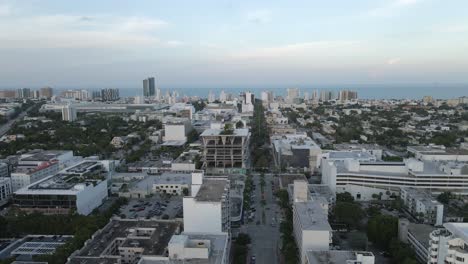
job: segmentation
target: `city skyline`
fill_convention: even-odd
[[[468,40],[466,36],[468,20],[463,11],[468,8],[468,3],[461,1],[446,2],[435,0],[401,0],[337,2],[329,3],[316,1],[298,2],[293,6],[279,2],[222,2],[206,1],[199,3],[184,1],[169,4],[157,1],[140,1],[138,6],[124,1],[101,2],[82,1],[78,4],[68,5],[58,1],[41,1],[41,5],[33,5],[29,2],[1,0],[0,5],[0,51],[2,72],[0,76],[2,88],[38,87],[48,85],[52,87],[142,87],[137,82],[148,76],[157,75],[160,88],[235,87],[293,87],[313,84],[322,85],[346,84],[417,85],[438,83],[442,85],[467,84],[468,55],[465,51],[468,47]]]

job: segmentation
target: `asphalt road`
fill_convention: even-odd
[[[255,263],[269,263],[273,264],[278,263],[279,257],[279,245],[280,241],[279,224],[279,214],[280,210],[278,205],[276,204],[275,197],[273,194],[271,181],[273,180],[272,174],[265,174],[265,185],[264,190],[266,205],[262,206],[261,201],[262,197],[260,183],[260,174],[253,174],[253,178],[256,188],[254,192],[255,196],[253,200],[256,209],[255,220],[243,227],[245,232],[249,234],[252,240],[248,264],[250,261],[250,257],[255,255],[256,261]],[[258,221],[260,225],[256,225]],[[273,221],[274,226],[271,225]]]
[[[26,110],[22,112],[16,117],[15,118],[10,120],[5,124],[1,126],[0,127],[0,136],[2,136],[8,132],[17,120],[21,120],[25,115],[26,117],[27,111],[29,111],[32,107],[32,106]]]

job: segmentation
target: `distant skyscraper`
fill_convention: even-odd
[[[268,92],[266,91],[262,91],[261,94],[261,100],[265,103],[269,103],[268,94]]]
[[[13,90],[3,90],[1,91],[0,92],[0,98],[15,98],[16,96],[16,92]]]
[[[20,88],[22,89],[18,89],[17,92],[16,97],[19,98],[30,98],[31,96],[31,90],[28,88]]]
[[[263,104],[267,104],[273,102],[274,99],[273,92],[269,91],[262,91],[261,94],[261,99],[263,103]]]
[[[50,99],[53,95],[53,89],[50,87],[44,87],[40,89],[40,97]]]
[[[319,100],[318,91],[319,90],[314,90],[312,96],[312,100],[317,101]]]
[[[115,101],[119,99],[119,91],[120,90],[111,88],[101,89],[101,100],[104,101]]]
[[[299,89],[297,88],[288,88],[287,91],[287,100],[290,104],[291,103],[297,98],[299,98]]]
[[[215,101],[216,100],[215,95],[210,89],[208,96],[208,102],[211,103]]]
[[[151,97],[155,96],[155,79],[154,77],[150,77],[144,80],[143,81],[143,95],[146,97]]]
[[[330,100],[334,99],[334,95],[332,91],[325,90],[321,90],[320,93],[320,100],[324,102],[326,101],[330,101]]]
[[[427,104],[428,103],[433,103],[434,101],[433,97],[431,96],[424,96],[423,98],[423,102]]]
[[[75,108],[71,105],[67,105],[62,108],[62,120],[71,122],[75,121],[77,117],[77,113]]]
[[[160,88],[159,87],[156,89],[156,93],[155,98],[158,102],[159,101],[161,100],[161,96],[162,96]]]
[[[226,92],[225,94],[224,90],[222,90],[219,97],[220,102],[225,102],[227,99]]]
[[[244,103],[245,104],[253,104],[255,99],[254,96],[254,94],[249,91],[242,94],[242,95]]]
[[[309,92],[304,92],[304,99],[305,101],[309,101],[310,97],[309,96]]]
[[[357,92],[355,91],[345,90],[341,90],[339,93],[339,97],[338,99],[342,102],[344,102],[352,100],[356,100],[357,98]]]

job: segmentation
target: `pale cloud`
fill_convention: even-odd
[[[387,60],[387,65],[395,65],[400,63],[401,62],[401,58],[391,58]]]
[[[158,30],[167,26],[169,24],[162,20],[136,16],[125,17],[105,15],[83,16],[58,14],[60,15],[34,16],[16,16],[3,19],[0,18],[0,48],[133,48],[136,46],[147,46],[160,45],[161,41],[157,36]],[[168,42],[168,45],[174,45]]]
[[[232,53],[228,56],[235,59],[259,59],[280,58],[300,56],[318,56],[322,57],[336,53],[346,53],[351,50],[356,50],[360,48],[361,42],[357,41],[314,41],[310,42],[296,43],[287,45],[253,49]]]
[[[252,23],[261,24],[265,24],[271,22],[272,18],[272,12],[269,10],[264,9],[262,10],[257,10],[247,13],[246,17],[248,22]]]
[[[12,8],[8,5],[4,4],[0,4],[0,17],[5,16],[7,16],[11,15],[12,11]]]
[[[468,32],[468,25],[464,24],[460,24],[458,25],[439,26],[438,26],[434,28],[433,32],[434,31],[438,33],[459,33]]]
[[[184,42],[176,40],[170,40],[166,42],[165,45],[169,47],[176,47],[183,46],[184,44]]]
[[[389,1],[386,5],[375,8],[368,11],[368,15],[372,16],[373,17],[390,17],[396,14],[402,10],[402,9],[411,7],[424,1],[425,0],[392,0],[394,1]]]
[[[416,4],[422,1],[423,0],[398,0],[394,2],[394,5],[401,6],[408,6]]]

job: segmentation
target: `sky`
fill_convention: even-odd
[[[155,75],[158,86],[165,89],[199,87],[209,88],[314,86],[340,84],[366,85],[375,84],[391,85],[414,84],[468,84],[468,0],[303,0],[283,1],[165,0],[85,0],[75,1],[53,0],[0,0],[0,88],[39,87],[44,86],[72,88],[97,88],[101,87],[140,88],[143,78]]]

